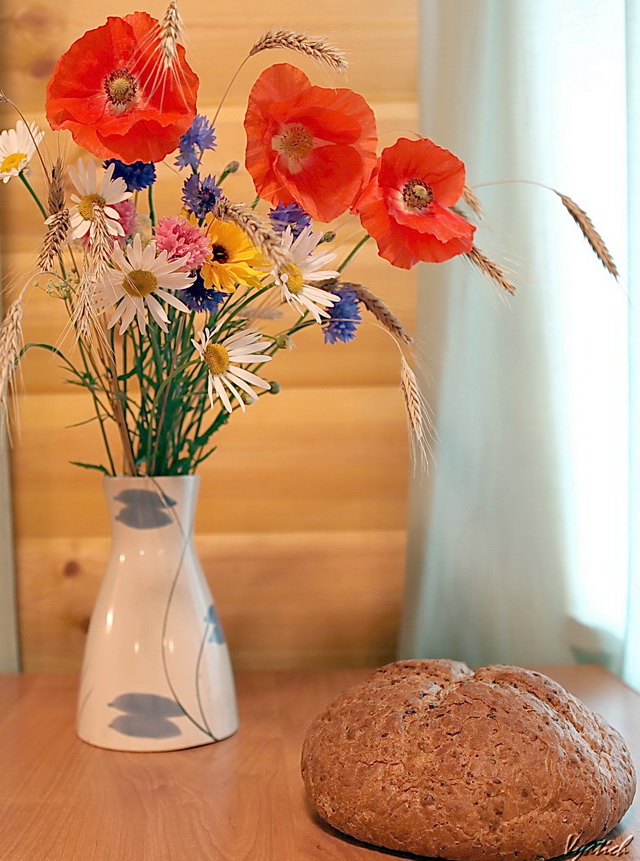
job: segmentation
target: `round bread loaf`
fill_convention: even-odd
[[[553,681],[539,673],[507,666],[489,666],[474,672],[464,664],[443,659],[397,662],[377,670],[367,681],[343,693],[309,728],[302,752],[302,774],[308,796],[321,817],[337,829],[360,840],[386,848],[457,861],[522,861],[553,857],[606,835],[619,821],[632,802],[636,783],[632,759],[619,733]]]

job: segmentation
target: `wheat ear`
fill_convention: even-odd
[[[393,336],[406,345],[410,345],[413,341],[411,336],[392,312],[377,296],[361,284],[346,282],[331,282],[326,285],[326,289],[331,290],[331,283],[335,286],[343,286],[352,289],[362,304]]]
[[[554,193],[560,198],[564,206],[579,227],[583,235],[596,255],[610,274],[617,278],[619,273],[611,255],[606,246],[604,241],[596,229],[587,213],[569,197],[554,189]]]
[[[285,267],[290,262],[289,257],[283,248],[280,236],[247,206],[240,204],[231,203],[228,199],[222,198],[217,202],[214,214],[219,220],[230,221],[243,230],[251,240],[278,269]]]
[[[471,187],[465,185],[463,189],[463,193],[462,195],[463,199],[468,206],[478,218],[483,218],[483,209],[479,199]]]
[[[78,339],[86,341],[90,339],[92,327],[96,327],[97,311],[94,297],[96,284],[104,274],[109,264],[113,250],[114,242],[108,230],[105,213],[102,207],[94,205],[93,212],[92,226],[94,230],[88,255],[88,260],[80,279],[77,290],[75,303],[71,318]]]
[[[65,186],[66,166],[63,158],[59,154],[47,175],[48,190],[47,201],[49,216],[46,221],[48,229],[43,241],[37,261],[37,266],[40,272],[51,272],[54,262],[61,252],[62,247],[67,238],[70,227],[70,220],[69,213],[65,206]]]
[[[49,215],[53,215],[63,209],[65,205],[65,188],[66,166],[64,160],[61,156],[57,156],[47,176],[48,189],[47,202]]]
[[[20,295],[9,307],[0,328],[0,410],[5,413],[7,397],[12,388],[16,367],[19,359],[22,342],[22,319],[23,313],[22,298]]]
[[[321,38],[308,36],[298,32],[282,29],[268,31],[259,38],[252,47],[248,56],[253,56],[261,51],[279,48],[289,49],[306,55],[329,66],[339,72],[347,71],[348,65],[341,53]]]
[[[497,285],[510,294],[514,294],[516,291],[515,285],[511,282],[497,264],[489,258],[478,248],[474,245],[471,251],[464,255],[484,274],[493,280]]]
[[[69,233],[70,225],[69,211],[65,208],[58,211],[47,219],[48,230],[44,237],[37,261],[38,270],[45,273],[49,273],[53,271],[53,266],[54,262],[60,253]]]
[[[177,51],[177,46],[183,31],[183,24],[178,7],[177,0],[171,0],[160,24],[160,51],[164,60],[165,68],[170,68],[173,64]]]
[[[424,462],[428,464],[428,458],[432,456],[431,442],[435,437],[434,421],[427,403],[422,393],[416,375],[401,351],[401,366],[400,381],[406,412],[412,447],[414,462],[416,458],[416,452],[420,453]]]

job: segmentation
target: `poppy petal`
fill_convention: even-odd
[[[454,155],[427,139],[414,141],[402,137],[393,146],[385,149],[381,156],[378,182],[381,186],[389,188],[402,188],[408,180],[415,178],[423,180],[431,187],[436,199],[442,206],[451,207],[458,201],[463,191],[465,180],[465,167],[463,162]]]
[[[331,89],[313,86],[302,72],[289,64],[279,64],[264,71],[252,88],[245,117],[245,128],[247,135],[246,164],[259,195],[273,203],[300,203],[312,217],[322,221],[330,221],[348,209],[369,178],[375,164],[377,140],[374,114],[362,97],[346,88]],[[291,144],[287,140],[287,136],[294,133],[300,138]]]
[[[189,127],[195,115],[198,79],[186,62],[184,48],[178,45],[173,68],[168,70],[164,68],[159,51],[159,23],[146,13],[137,12],[124,18],[109,17],[104,25],[84,34],[60,57],[47,87],[46,114],[52,129],[68,129],[76,142],[100,158],[117,158],[128,163],[138,160],[159,161],[176,148],[181,136]],[[126,104],[116,103],[108,94],[109,76],[119,70],[124,70],[131,80],[132,90]]]

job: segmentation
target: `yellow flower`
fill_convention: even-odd
[[[200,271],[206,288],[229,293],[234,292],[237,286],[245,286],[259,288],[263,286],[261,279],[265,274],[256,267],[265,266],[264,256],[250,241],[244,232],[236,225],[230,222],[224,222],[210,217],[206,224],[206,233],[212,249],[212,261],[202,266]]]

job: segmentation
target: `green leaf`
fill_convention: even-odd
[[[74,461],[70,461],[71,464],[83,468],[96,470],[108,476],[112,475],[107,468],[102,465],[86,463]]]
[[[99,416],[97,415],[84,420],[65,426],[67,428],[73,428],[82,426],[93,422],[99,420]]]

